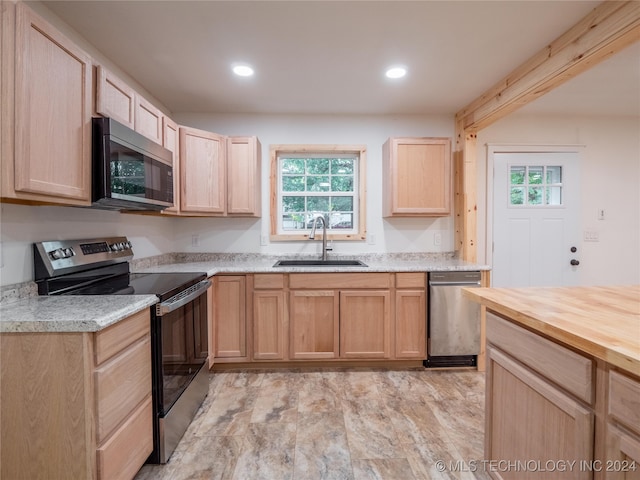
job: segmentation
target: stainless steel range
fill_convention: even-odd
[[[40,295],[119,295],[152,294],[158,296],[158,303],[151,308],[151,342],[154,421],[154,450],[146,463],[166,463],[183,435],[208,392],[208,365],[207,289],[211,284],[204,273],[130,273],[129,261],[133,258],[132,246],[126,237],[41,242],[34,244],[34,260],[35,278]]]

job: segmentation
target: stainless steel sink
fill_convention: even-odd
[[[339,267],[347,267],[351,266],[356,267],[367,267],[366,264],[358,260],[278,260],[272,267],[330,267],[334,266]]]

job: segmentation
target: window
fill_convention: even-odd
[[[509,187],[510,196],[509,201],[509,206],[558,206],[562,205],[562,166],[510,166]]]
[[[271,196],[272,200],[271,223],[271,240],[303,240],[308,238],[314,220],[319,214],[328,219],[327,226],[331,238],[341,240],[365,240],[365,234],[365,173],[366,150],[363,146],[317,145],[271,145]]]

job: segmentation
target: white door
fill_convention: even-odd
[[[579,285],[580,236],[581,226],[579,156],[577,152],[504,152],[492,151],[494,168],[493,187],[493,260],[492,285],[496,287],[558,286]]]

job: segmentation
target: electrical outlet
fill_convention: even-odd
[[[268,235],[261,235],[260,238],[260,245],[263,246],[267,246],[268,244]]]
[[[200,246],[200,242],[199,235],[197,234],[193,234],[191,243],[192,247],[196,247]]]
[[[367,234],[367,243],[370,245],[374,245],[376,242],[375,234],[371,233]]]
[[[599,242],[599,232],[594,230],[585,230],[584,233],[584,241],[589,242]]]
[[[605,218],[605,213],[604,209],[598,209],[598,211],[597,216],[598,220],[604,220]]]
[[[442,242],[441,233],[435,233],[434,236],[434,246],[441,246],[441,240]]]

